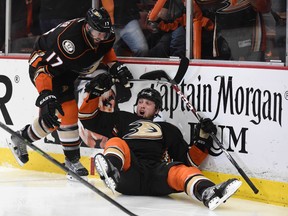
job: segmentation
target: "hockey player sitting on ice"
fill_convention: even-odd
[[[184,192],[189,196],[203,202],[205,206],[212,210],[225,201],[236,192],[242,182],[236,179],[230,179],[220,184],[216,185],[210,180],[204,176],[197,167],[204,159],[208,154],[209,149],[212,144],[212,140],[208,133],[217,133],[216,127],[210,119],[203,119],[197,125],[193,144],[190,147],[185,141],[182,134],[178,128],[167,122],[153,122],[154,118],[161,109],[162,103],[162,99],[160,94],[157,90],[150,88],[146,88],[140,91],[137,96],[135,113],[125,112],[127,111],[103,112],[98,108],[99,96],[113,85],[110,75],[103,73],[95,77],[93,81],[94,89],[88,84],[90,93],[83,102],[79,110],[79,116],[84,128],[104,135],[110,138],[107,142],[104,149],[104,154],[100,153],[95,155],[95,168],[101,178],[110,189],[114,192],[115,190],[122,194],[133,195],[144,195],[161,196],[179,192]],[[163,161],[164,152],[168,152],[170,158],[169,161]]]
[[[111,21],[108,13],[104,8],[96,9],[90,8],[87,13],[86,18],[78,18],[60,24],[55,28],[39,37],[34,46],[34,51],[31,55],[29,61],[29,72],[32,83],[36,88],[39,94],[35,104],[40,108],[38,119],[37,117],[32,124],[27,125],[18,133],[29,142],[33,142],[44,137],[56,129],[64,151],[66,167],[81,176],[88,176],[88,171],[80,162],[80,141],[78,129],[78,108],[74,93],[74,83],[77,78],[85,76],[93,72],[102,64],[110,67],[110,72],[113,77],[121,81],[120,84],[126,85],[129,79],[133,78],[127,67],[118,62],[116,56],[112,47],[115,40],[115,35],[113,31]],[[16,137],[12,136],[10,146],[19,164],[23,165],[29,161],[26,143]]]

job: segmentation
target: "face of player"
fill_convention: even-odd
[[[138,101],[136,110],[136,114],[139,116],[144,117],[142,118],[153,120],[154,116],[158,113],[158,111],[155,106],[155,103],[152,101],[147,99],[141,98]]]
[[[94,43],[94,44],[98,44],[100,41],[107,40],[109,38],[110,34],[106,32],[100,32],[94,29],[88,24],[86,24],[86,28],[89,35],[92,39]]]

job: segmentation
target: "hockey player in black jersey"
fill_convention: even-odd
[[[160,196],[178,192],[184,192],[191,197],[203,202],[205,206],[212,210],[225,201],[236,192],[242,182],[236,179],[230,179],[220,184],[216,185],[210,180],[203,175],[197,167],[206,157],[213,141],[209,134],[218,132],[211,119],[203,119],[197,124],[194,139],[194,143],[190,146],[186,143],[180,130],[175,126],[167,122],[154,122],[153,119],[161,109],[162,101],[160,93],[154,89],[150,88],[143,89],[138,93],[135,113],[123,111],[117,111],[110,113],[101,111],[98,107],[99,95],[110,88],[112,84],[110,75],[104,73],[95,77],[92,82],[95,88],[91,88],[91,84],[87,84],[90,94],[86,95],[88,99],[84,100],[79,110],[79,116],[84,128],[104,135],[110,138],[106,143],[103,154],[99,153],[95,155],[95,168],[101,178],[110,189],[114,192],[115,190],[123,194],[132,195],[145,195]],[[166,152],[169,156],[167,161],[162,159]]]
[[[74,90],[74,83],[77,78],[85,76],[96,71],[100,64],[108,67],[111,74],[115,79],[119,80],[122,85],[126,85],[128,81],[132,76],[127,67],[118,62],[116,56],[112,47],[115,40],[115,37],[109,15],[104,8],[96,9],[92,8],[88,10],[86,17],[74,19],[60,24],[46,33],[40,36],[36,42],[34,47],[34,51],[29,58],[29,72],[32,83],[36,88],[39,94],[35,105],[39,107],[39,117],[31,124],[25,126],[22,130],[18,131],[28,142],[33,142],[40,139],[56,129],[65,154],[65,166],[81,176],[88,176],[88,171],[80,162],[80,141],[78,129],[78,107],[75,99]],[[28,154],[26,145],[17,138],[12,136],[10,146],[15,157],[19,164],[23,165],[28,162]]]

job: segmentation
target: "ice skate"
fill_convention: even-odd
[[[8,141],[8,145],[16,160],[19,165],[22,166],[26,163],[28,162],[29,158],[27,150],[27,146],[24,138],[21,138],[17,136],[12,135],[10,141]],[[16,132],[17,133],[21,136],[22,136],[22,132],[27,126],[24,129]]]
[[[230,179],[225,182],[222,183],[208,188],[203,192],[202,196],[202,200],[205,206],[207,206],[210,210],[214,210],[216,208],[221,204],[225,202],[228,198],[234,194],[240,186],[241,186],[242,182],[234,178],[235,179]]]
[[[65,158],[65,166],[70,170],[82,177],[82,178],[86,180],[88,179],[87,177],[89,173],[87,169],[82,165],[78,158],[77,158],[74,160],[70,161],[69,159]],[[73,179],[73,176],[68,173],[67,176],[68,179],[74,181],[76,181],[74,177]]]
[[[118,169],[113,166],[105,157],[103,154],[99,153],[97,154],[96,154],[94,158],[95,162],[95,167],[97,172],[102,180],[103,180],[107,187],[111,189],[113,193],[115,193],[115,189],[120,178],[120,175]]]

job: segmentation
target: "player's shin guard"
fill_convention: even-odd
[[[187,167],[187,166],[182,164],[178,164],[171,167],[168,173],[168,177],[167,181],[170,187],[178,191],[185,191],[187,179],[188,180],[195,177],[193,176],[198,176],[198,175],[202,176],[202,174],[200,170],[198,168],[194,167]]]
[[[105,158],[109,160],[112,164],[118,168],[118,170],[122,170],[125,171],[129,169],[131,165],[131,157],[130,150],[126,141],[118,137],[113,137],[107,141],[104,151]]]
[[[80,159],[80,141],[78,129],[78,125],[76,124],[74,125],[70,125],[60,126],[57,131],[61,144],[62,144],[65,157],[65,166],[70,170],[74,172],[80,176],[84,177],[88,176],[89,173],[87,169],[81,164]],[[67,177],[70,180],[75,180],[72,176],[68,174]]]

